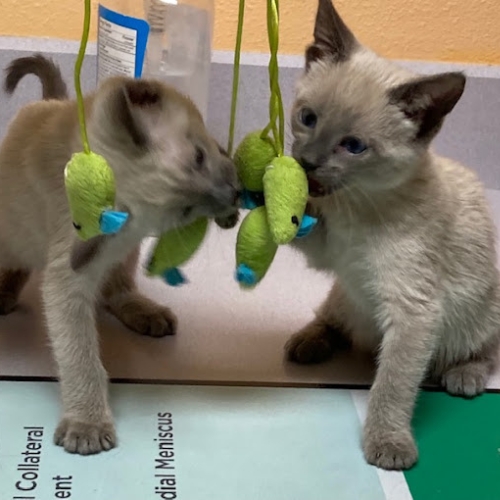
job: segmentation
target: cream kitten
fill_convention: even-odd
[[[314,42],[306,52],[306,71],[299,83],[292,121],[294,139],[293,154],[309,175],[311,193],[310,208],[319,218],[319,226],[309,237],[295,241],[298,248],[304,252],[311,266],[335,274],[335,284],[314,320],[291,338],[286,348],[289,359],[301,363],[319,362],[331,356],[346,340],[357,347],[378,352],[378,370],[371,390],[363,441],[364,454],[369,463],[388,469],[410,468],[417,460],[417,450],[411,429],[411,420],[419,385],[428,374],[453,395],[472,397],[482,392],[497,359],[500,335],[500,299],[494,229],[482,187],[475,174],[458,163],[435,155],[429,148],[444,119],[460,99],[466,80],[460,72],[421,77],[402,69],[360,45],[328,0],[320,0],[314,32]]]
[[[59,371],[63,404],[63,417],[55,433],[55,442],[70,452],[89,454],[111,449],[117,443],[107,392],[107,375],[100,359],[95,317],[96,300],[100,300],[124,324],[142,334],[157,336],[174,334],[176,319],[169,310],[150,301],[137,290],[133,278],[139,242],[145,237],[188,222],[199,216],[220,217],[221,225],[231,226],[236,222],[237,178],[233,164],[207,132],[199,112],[191,102],[173,89],[153,80],[111,78],[85,100],[90,144],[94,151],[106,157],[115,174],[117,189],[117,207],[131,213],[130,218],[123,230],[115,236],[94,238],[88,245],[77,242],[66,198],[63,169],[73,153],[82,150],[75,101],[69,100],[58,68],[40,55],[14,61],[7,70],[5,88],[10,94],[24,75],[31,73],[38,75],[42,82],[45,100],[27,105],[16,116],[0,149],[0,313],[7,314],[14,309],[20,292],[32,270],[43,270],[42,294],[49,334]]]

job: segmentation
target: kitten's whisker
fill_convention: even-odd
[[[294,141],[294,139],[293,135],[291,131],[291,125],[288,121],[285,128],[285,144],[290,146],[291,147]]]
[[[351,187],[356,189],[368,202],[372,207],[377,215],[381,224],[383,224],[384,220],[382,215],[373,201],[364,190],[363,190],[358,186],[352,185]]]
[[[342,187],[347,190],[345,192],[347,196],[346,197],[346,206],[348,207],[350,220],[349,229],[349,242],[348,246],[350,247],[352,242],[353,227],[355,222],[353,212],[350,205],[350,201],[355,197],[352,196],[352,192],[349,188],[347,184],[342,184]]]

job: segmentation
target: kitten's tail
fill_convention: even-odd
[[[34,56],[19,58],[12,61],[5,71],[6,75],[4,85],[5,91],[9,94],[13,93],[21,79],[29,74],[36,75],[40,80],[42,84],[43,94],[43,99],[46,100],[52,99],[63,100],[68,98],[68,93],[66,85],[62,77],[59,67],[51,60],[40,54],[35,54]]]

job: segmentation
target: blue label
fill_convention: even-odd
[[[138,78],[142,75],[147,43],[150,29],[148,22],[143,19],[131,17],[108,9],[102,5],[99,5],[98,50],[98,65],[99,79],[106,76],[117,75],[133,76]]]

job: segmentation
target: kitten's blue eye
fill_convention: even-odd
[[[307,108],[303,108],[300,112],[300,113],[299,117],[302,124],[308,128],[314,129],[317,123],[317,116],[311,109]]]
[[[350,153],[356,155],[363,153],[368,147],[363,141],[358,138],[354,137],[344,137],[339,144],[340,146]]]

